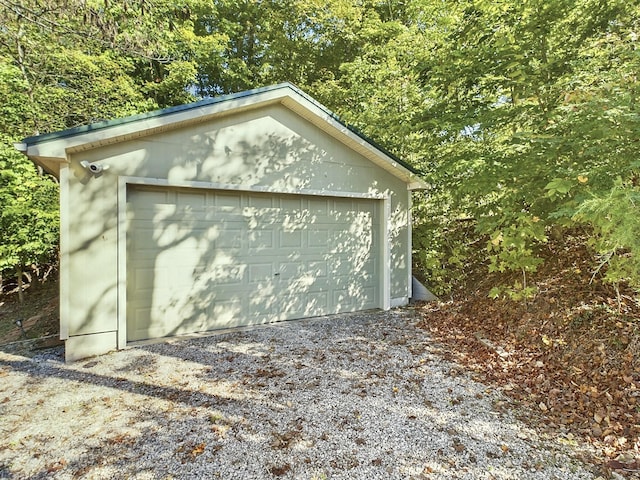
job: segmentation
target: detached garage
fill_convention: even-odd
[[[342,124],[331,112],[291,84],[281,84],[126,118],[25,139],[17,148],[60,178],[61,226],[60,300],[61,338],[65,340],[67,361],[101,353],[143,340],[376,308],[386,309],[406,304],[411,296],[411,190],[425,187],[415,170]]]

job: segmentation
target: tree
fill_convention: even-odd
[[[503,292],[515,297],[532,294],[526,283],[527,275],[541,263],[540,248],[552,233],[561,236],[564,229],[582,223],[607,237],[595,217],[587,215],[595,210],[579,207],[589,198],[609,198],[618,176],[626,186],[636,176],[638,148],[632,132],[637,130],[637,78],[632,72],[637,70],[636,36],[639,11],[625,2],[565,1],[480,2],[453,2],[444,35],[422,59],[422,83],[433,101],[423,113],[423,124],[431,133],[424,165],[432,184],[447,186],[425,201],[425,210],[442,213],[425,219],[418,229],[431,242],[443,244],[439,231],[455,232],[452,246],[436,255],[435,263],[446,269],[471,254],[471,245],[486,244],[484,259],[491,270],[520,272],[520,279],[505,289],[494,289],[494,295]],[[470,219],[474,233],[468,230],[465,219]]]
[[[0,11],[3,21],[0,37],[0,120],[0,275],[9,273],[17,278],[22,301],[22,273],[33,264],[55,263],[58,237],[58,187],[54,179],[40,171],[25,157],[18,153],[12,145],[24,137],[147,110],[156,106],[155,102],[147,100],[141,93],[130,73],[133,69],[131,60],[107,51],[108,37],[111,31],[110,24],[91,17],[95,10],[78,2],[15,2],[7,1],[0,2]]]
[[[19,197],[6,193],[21,182],[7,176],[13,170],[30,182],[32,171],[19,165],[10,144],[26,136],[188,102],[200,96],[212,96],[285,81],[296,83],[377,142],[423,171],[431,188],[415,195],[415,255],[432,286],[441,294],[464,281],[468,264],[484,264],[489,270],[514,274],[512,283],[493,290],[493,294],[523,298],[535,292],[527,278],[542,263],[541,249],[547,240],[579,226],[593,233],[594,266],[606,281],[640,284],[637,235],[634,210],[638,192],[638,129],[639,13],[633,2],[589,0],[527,0],[522,2],[478,0],[397,0],[354,2],[343,0],[274,0],[267,2],[240,0],[127,0],[115,3],[107,0],[0,0],[0,76],[2,148],[5,176],[1,197],[6,203]]]
[[[38,174],[33,164],[3,141],[0,145],[0,218],[0,229],[3,237],[0,246],[0,272],[12,272],[17,279],[20,302],[23,302],[23,273],[31,264],[40,265],[52,262],[57,249],[59,221],[58,216],[58,193],[57,184]]]

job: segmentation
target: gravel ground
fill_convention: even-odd
[[[439,348],[424,331],[416,328],[417,319],[410,308],[381,312],[368,312],[286,323],[195,339],[140,346],[67,365],[63,364],[61,349],[48,350],[32,358],[0,352],[0,479],[13,478],[262,479],[593,479],[597,477],[569,443],[543,438],[517,420],[507,399],[473,379],[460,367],[442,359]]]

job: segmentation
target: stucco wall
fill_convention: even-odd
[[[105,345],[99,346],[102,351],[112,348],[117,328],[118,305],[118,201],[118,180],[120,176],[166,179],[171,183],[202,182],[239,185],[245,187],[260,186],[289,191],[307,190],[391,195],[390,234],[391,299],[394,304],[406,301],[410,266],[407,222],[408,194],[406,184],[282,106],[272,106],[264,109],[227,116],[212,122],[153,136],[146,137],[72,155],[67,186],[63,191],[62,212],[66,229],[62,262],[67,276],[68,286],[61,299],[67,306],[60,328],[70,336],[67,349],[80,351],[93,340],[89,337],[73,337],[99,334]],[[79,162],[84,160],[103,163],[109,167],[99,178],[90,177]]]

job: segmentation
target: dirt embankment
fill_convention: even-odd
[[[448,356],[480,374],[484,380],[500,387],[512,397],[537,413],[535,421],[550,432],[570,440],[584,440],[596,446],[602,455],[601,461],[613,471],[635,475],[640,475],[640,306],[634,292],[604,284],[598,278],[592,279],[591,260],[587,252],[577,244],[560,247],[549,247],[547,262],[531,280],[538,288],[538,294],[527,303],[508,300],[491,300],[487,295],[490,286],[501,279],[495,278],[485,280],[482,287],[466,297],[449,303],[427,304],[420,307],[424,317],[422,326],[448,347]]]
[[[25,300],[21,303],[18,298],[17,287],[10,284],[5,284],[0,295],[0,348],[16,350],[24,349],[45,348],[54,344],[59,334],[59,307],[58,284],[57,277],[32,285],[27,284],[24,294]]]

